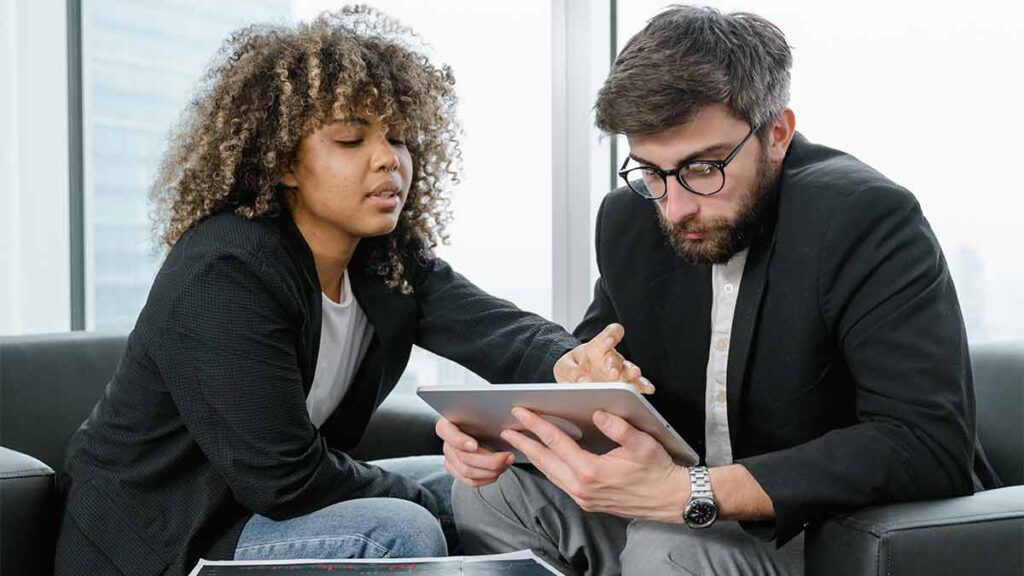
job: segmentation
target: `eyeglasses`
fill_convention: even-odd
[[[662,198],[667,192],[667,177],[674,176],[679,184],[692,193],[702,196],[714,195],[723,189],[725,181],[725,168],[732,161],[752,135],[756,132],[758,127],[752,127],[747,136],[721,161],[701,160],[690,162],[671,170],[664,170],[651,166],[639,166],[626,169],[632,157],[627,157],[618,173],[632,191],[645,198],[655,200]]]

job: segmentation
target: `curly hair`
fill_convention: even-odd
[[[447,188],[458,182],[461,154],[457,139],[460,131],[455,115],[454,77],[448,65],[434,66],[418,47],[419,37],[395,20],[366,6],[351,6],[293,26],[253,25],[236,31],[225,41],[175,129],[150,194],[154,201],[154,230],[160,244],[170,250],[183,234],[211,215],[230,209],[247,218],[276,214],[288,207],[282,176],[296,159],[301,138],[329,122],[341,118],[377,119],[384,126],[402,126],[413,161],[414,174],[406,204],[382,249],[371,256],[371,265],[390,287],[410,294],[411,286],[403,277],[402,254],[408,251],[430,258],[438,241],[447,242],[445,227],[451,217]]]

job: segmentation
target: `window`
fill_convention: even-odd
[[[708,2],[723,11],[754,11],[780,26],[793,49],[791,105],[796,114],[798,130],[810,139],[853,154],[915,193],[942,246],[958,292],[971,342],[1022,337],[1024,309],[1020,304],[1024,286],[1024,266],[1017,250],[1024,191],[1012,172],[1024,150],[1020,141],[1024,120],[1016,111],[1024,97],[1024,73],[1017,63],[1024,29],[1024,5],[983,0],[964,10],[960,5],[930,4],[922,11],[920,4],[874,1],[838,6],[813,1],[772,0],[755,3]],[[665,5],[663,1],[640,0],[620,4],[617,34],[619,48]],[[950,159],[971,158],[970,171],[953,170]],[[620,161],[629,150],[624,141],[618,147]]]
[[[162,256],[154,246],[148,192],[163,153],[170,128],[179,117],[209,60],[231,30],[256,21],[279,21],[290,17],[290,0],[235,0],[230,2],[130,0],[82,0],[83,167],[84,171],[86,329],[129,330],[141,310]]]
[[[129,330],[143,305],[162,256],[153,249],[148,191],[165,148],[168,129],[178,118],[208,60],[231,30],[253,22],[306,20],[342,2],[307,0],[240,0],[210,3],[199,0],[83,0],[82,30],[86,277],[86,328]],[[551,93],[550,9],[546,0],[509,3],[456,0],[428,4],[404,0],[383,0],[371,3],[414,29],[435,52],[431,56],[454,67],[462,124],[463,179],[452,195],[453,222],[449,226],[450,245],[441,247],[438,254],[483,289],[547,317],[552,315],[551,244]],[[418,383],[453,383],[477,378],[463,369],[417,348],[401,388],[409,391]],[[452,22],[458,22],[458,34],[452,34]],[[522,42],[523,36],[541,41]]]
[[[0,3],[0,135],[0,300],[0,334],[66,330],[85,300],[85,328],[127,330],[134,322],[160,260],[152,244],[147,193],[171,123],[176,120],[207,62],[229,31],[256,21],[293,21],[342,4],[341,0],[37,0]],[[1012,111],[1024,95],[1024,72],[1009,64],[1021,48],[1024,8],[986,0],[969,12],[930,4],[928,10],[876,0],[845,7],[773,0],[746,6],[714,0],[723,10],[754,9],[783,28],[794,48],[792,103],[804,135],[855,154],[916,193],[945,250],[973,341],[1020,337],[1024,310],[1016,305],[1024,274],[1012,247],[1024,196],[1009,173],[1022,150],[1018,139],[1024,120]],[[589,110],[612,53],[667,3],[656,0],[526,0],[519,2],[380,0],[372,3],[414,28],[433,47],[435,58],[455,67],[464,128],[465,180],[454,192],[451,243],[439,253],[482,288],[571,327],[591,296],[593,215],[628,147],[621,141],[599,140],[591,130]],[[68,81],[66,6],[81,14],[80,54],[84,177],[68,176]],[[985,161],[969,180],[950,173],[948,158],[966,153]],[[69,183],[84,188],[84,217],[68,227]],[[434,372],[424,383],[468,377]],[[76,255],[84,243],[84,282]],[[81,222],[85,242],[72,237]],[[427,356],[417,351],[414,364]]]
[[[0,334],[14,334],[67,331],[70,327],[69,270],[68,163],[68,81],[65,16],[65,0],[35,0],[18,2],[0,2]]]

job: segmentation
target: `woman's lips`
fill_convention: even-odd
[[[372,195],[367,197],[367,201],[371,203],[374,206],[382,209],[393,210],[399,206],[401,199],[397,193],[384,195]]]
[[[366,200],[378,208],[389,210],[393,210],[399,206],[401,202],[400,188],[392,183],[388,183],[374,188],[367,196]]]

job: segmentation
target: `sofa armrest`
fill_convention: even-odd
[[[807,560],[807,576],[855,576],[932,576],[936,574],[951,576],[984,574],[988,576],[1019,576],[1024,573],[1024,485],[979,492],[972,496],[932,501],[904,503],[869,508],[833,518],[807,533],[805,556]]]
[[[363,437],[358,444],[349,454],[360,460],[373,460],[418,455],[434,455],[441,454],[442,442],[435,434],[434,427],[439,415],[417,396],[408,394],[394,394],[384,401],[373,416]]]
[[[55,491],[55,479],[53,470],[35,458],[0,446],[0,574],[19,575],[48,574],[52,572],[54,512],[52,508]]]

